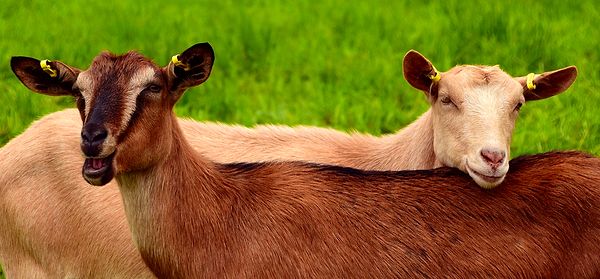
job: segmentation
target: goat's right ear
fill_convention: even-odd
[[[16,56],[11,58],[11,68],[14,73],[26,87],[35,92],[53,96],[68,95],[73,95],[76,93],[72,88],[81,70],[69,66],[59,61],[38,60],[33,58]]]
[[[433,83],[439,81],[440,77],[440,73],[436,70],[432,63],[420,53],[414,50],[410,50],[405,54],[403,61],[403,73],[406,80],[414,87],[418,89],[423,91],[428,94]]]
[[[561,93],[568,89],[574,82],[577,76],[577,68],[574,66],[565,67],[565,68],[543,73],[538,75],[530,74],[532,79],[528,80],[528,76],[514,78],[521,83],[524,89],[524,98],[528,101],[544,99]]]
[[[199,43],[184,51],[183,53],[173,56],[171,61],[166,68],[166,70],[169,82],[169,90],[177,100],[187,88],[198,85],[207,80],[211,72],[215,57],[213,49],[209,43]]]

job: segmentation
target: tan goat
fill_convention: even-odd
[[[513,78],[496,66],[457,66],[445,73],[438,73],[430,62],[416,51],[408,51],[403,62],[404,75],[411,85],[425,92],[432,107],[414,122],[395,134],[378,137],[361,134],[348,134],[329,129],[311,127],[259,126],[252,129],[243,127],[204,123],[183,127],[191,146],[202,146],[201,153],[219,163],[285,160],[298,160],[344,166],[368,170],[404,170],[427,169],[443,166],[455,167],[469,174],[481,187],[492,188],[500,184],[508,171],[512,133],[521,105],[527,100],[535,100],[550,97],[565,91],[575,80],[577,73],[576,67],[572,66],[538,75],[530,81],[535,88],[528,88],[526,77]],[[429,77],[437,75],[435,82]],[[187,136],[187,130],[194,135]]]
[[[280,277],[284,276],[323,277],[383,277],[446,276],[454,278],[475,277],[537,277],[594,278],[600,275],[600,212],[599,159],[576,153],[552,153],[517,159],[513,162],[514,171],[506,179],[506,186],[492,191],[481,190],[463,174],[448,168],[426,171],[398,172],[367,172],[354,169],[291,162],[224,165],[212,162],[193,150],[182,134],[172,108],[186,88],[204,82],[209,76],[214,56],[209,44],[197,44],[180,55],[184,68],[171,64],[163,69],[136,53],[117,56],[102,54],[96,58],[89,69],[83,72],[60,63],[52,64],[61,78],[51,80],[39,68],[39,61],[31,58],[12,58],[13,69],[26,86],[37,92],[54,95],[78,95],[79,109],[84,119],[81,148],[86,157],[83,166],[83,177],[93,185],[105,185],[115,176],[124,199],[126,212],[136,242],[146,263],[159,277],[194,278],[211,276],[236,277]]]

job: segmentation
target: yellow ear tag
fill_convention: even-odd
[[[179,59],[179,54],[172,56],[172,58],[171,60],[174,65],[178,67],[182,68],[186,71],[189,70],[189,66],[186,64],[185,64],[180,60]]]
[[[534,79],[535,75],[534,73],[530,73],[527,75],[526,82],[527,87],[529,90],[533,90],[536,89],[536,85],[534,83]]]
[[[48,60],[41,60],[40,63],[40,65],[43,71],[47,73],[50,77],[56,77],[57,75],[57,71],[51,68],[52,67],[48,64],[52,61]]]
[[[434,74],[430,75],[428,75],[428,78],[432,80],[434,83],[439,81],[441,79],[441,75],[440,74],[435,67],[432,66],[434,71]]]

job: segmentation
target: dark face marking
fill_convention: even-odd
[[[104,53],[95,58],[90,68],[81,75],[82,77],[75,86],[80,90],[81,94],[78,101],[78,108],[84,119],[81,148],[87,158],[83,167],[83,175],[91,184],[102,185],[110,181],[116,172],[113,165],[117,145],[125,139],[130,132],[132,126],[136,126],[134,122],[138,120],[146,98],[145,93],[149,90],[155,100],[161,99],[162,86],[155,86],[159,84],[164,84],[164,76],[160,68],[150,61],[139,54],[132,52],[120,56]]]
[[[146,58],[139,54],[134,52],[130,52],[124,55],[118,56],[107,53],[103,53],[94,59],[90,67],[84,74],[91,80],[92,88],[81,88],[83,91],[82,96],[86,99],[83,105],[79,108],[81,112],[85,114],[85,118],[84,125],[91,124],[104,125],[110,132],[112,136],[119,137],[127,128],[130,124],[129,121],[132,115],[137,114],[136,110],[141,107],[136,104],[140,99],[141,93],[148,82],[159,83],[164,83],[160,70],[155,64]],[[154,69],[154,74],[150,77],[157,80],[147,80],[148,69]],[[89,110],[86,115],[85,108],[85,103],[89,104]]]

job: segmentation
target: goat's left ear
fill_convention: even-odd
[[[53,96],[68,95],[74,95],[75,93],[72,88],[81,70],[67,65],[58,61],[38,60],[34,58],[17,56],[11,58],[11,68],[14,73],[26,87],[35,92]]]
[[[196,86],[207,80],[211,72],[215,57],[213,49],[209,43],[199,43],[189,48],[182,53],[178,55],[173,56],[171,61],[166,68],[169,84],[169,89],[171,93],[176,99],[180,97],[185,90],[190,87]]]
[[[538,100],[548,98],[561,93],[568,89],[574,82],[577,76],[577,69],[574,65],[557,70],[543,73],[539,75],[535,75],[532,80],[528,81],[527,76],[523,77],[517,77],[516,80],[521,83],[524,89],[524,96],[527,101]]]
[[[441,76],[432,63],[420,53],[414,50],[411,50],[405,54],[403,61],[403,73],[405,78],[409,84],[418,89],[428,94],[430,90],[433,83],[438,82]]]

